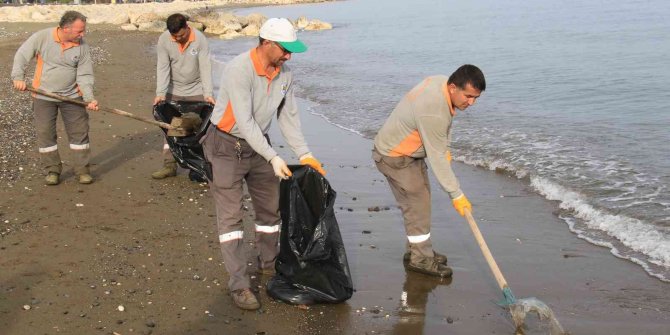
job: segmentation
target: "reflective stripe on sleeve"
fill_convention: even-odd
[[[429,239],[430,237],[430,233],[423,235],[407,236],[408,239],[410,243],[420,243],[425,241]]]
[[[219,239],[220,243],[228,242],[229,241],[243,238],[243,231],[235,231],[219,235]]]
[[[255,228],[256,230],[256,232],[269,233],[275,233],[279,231],[279,225],[269,226],[264,226],[256,224]]]
[[[57,145],[52,145],[54,146],[43,148],[39,148],[39,153],[46,153],[54,151],[58,150],[57,149]]]
[[[74,150],[85,150],[90,148],[90,144],[88,143],[84,143],[86,144],[70,144],[70,148]]]

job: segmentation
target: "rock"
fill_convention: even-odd
[[[140,24],[144,23],[148,23],[158,21],[163,21],[163,24],[165,24],[165,18],[164,18],[153,12],[149,12],[147,13],[143,13],[138,16],[133,20],[131,16],[130,21],[130,22],[135,24],[139,26]]]
[[[243,35],[235,31],[230,31],[223,34],[219,35],[219,38],[229,40],[227,39],[239,38],[237,37],[242,37]]]
[[[125,24],[130,23],[130,19],[129,15],[125,13],[121,13],[113,17],[107,21],[108,23],[116,25],[121,25]]]
[[[26,310],[30,310],[31,308],[31,306],[29,305],[23,305],[23,309]]]
[[[166,30],[166,26],[165,22],[161,21],[155,21],[151,22],[141,23],[138,26],[138,30],[143,31],[162,32]]]
[[[150,320],[146,321],[145,325],[150,328],[154,328],[156,325],[156,324],[153,320]]]
[[[235,21],[226,21],[222,23],[223,32],[224,34],[227,32],[233,31],[238,32],[242,30],[242,26],[239,22]]]
[[[32,21],[42,22],[46,21],[46,16],[39,12],[33,12],[30,16]]]
[[[201,12],[203,13],[198,13],[190,17],[189,21],[192,22],[202,23],[206,30],[209,26],[215,25],[219,20],[219,16],[218,13],[214,12]]]
[[[200,31],[204,31],[205,28],[203,23],[198,22],[194,22],[190,21],[189,20],[188,25],[191,27]]]
[[[374,207],[369,207],[368,210],[370,212],[379,212],[381,210],[379,206],[372,206]]]
[[[243,26],[241,27],[245,27],[249,25],[249,19],[245,16],[237,16],[237,21]]]
[[[318,20],[319,19],[314,19],[309,22],[309,24],[303,29],[306,30],[327,30],[332,29],[332,24]]]
[[[118,311],[123,312],[125,311],[125,307],[123,305],[119,305],[117,308]]]
[[[451,317],[447,317],[446,322],[447,320],[447,323],[451,324],[453,323],[453,319]]]
[[[248,26],[249,25],[255,25],[259,27],[260,27],[264,24],[267,19],[265,15],[257,13],[253,13],[246,16]]]
[[[123,25],[121,25],[121,30],[132,31],[137,30],[137,26],[131,23],[127,23]]]
[[[365,234],[371,234],[371,231],[369,230],[363,230],[362,233]]]
[[[309,20],[304,16],[300,16],[295,22],[294,24],[296,28],[301,30],[306,28],[309,24]]]
[[[245,36],[259,36],[259,32],[260,28],[254,24],[252,25],[248,25],[242,29],[241,34]]]

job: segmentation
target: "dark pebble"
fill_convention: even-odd
[[[452,324],[453,323],[453,319],[451,317],[447,317],[447,323]]]
[[[156,325],[154,321],[150,320],[146,321],[145,325],[150,328],[154,328]]]
[[[362,233],[365,234],[371,234],[371,231],[369,230],[363,230]]]

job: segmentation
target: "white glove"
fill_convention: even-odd
[[[278,156],[274,156],[270,161],[274,171],[274,174],[278,177],[282,179],[288,179],[288,177],[292,175],[292,174],[284,160],[280,157]]]

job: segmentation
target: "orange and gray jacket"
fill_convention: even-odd
[[[391,157],[399,157],[406,156],[416,158],[423,158],[427,157],[437,179],[444,190],[454,199],[462,194],[458,181],[447,158],[447,154],[450,150],[452,118],[455,114],[447,89],[447,76],[432,76],[425,79],[403,97],[391,114],[376,136],[374,142],[375,147],[380,154]]]
[[[309,152],[300,127],[300,120],[294,94],[293,72],[285,65],[271,73],[266,73],[254,49],[237,56],[226,65],[221,76],[221,82],[216,104],[210,120],[220,130],[234,136],[245,139],[254,150],[268,161],[277,155],[274,149],[270,146],[265,137],[269,129],[273,118],[277,118],[280,130],[286,142],[291,148],[295,155],[299,157]]]
[[[157,48],[157,82],[156,95],[165,97],[167,93],[178,96],[191,96],[202,95],[206,97],[213,97],[210,54],[206,36],[196,29],[192,28],[188,41],[183,46],[174,40],[168,30],[163,32],[158,39]]]
[[[80,43],[63,43],[57,35],[58,28],[47,28],[33,34],[21,45],[15,56],[11,76],[13,80],[25,80],[25,70],[32,58],[37,57],[35,73],[32,86],[46,91],[70,98],[82,96],[85,101],[95,100],[93,93],[94,78],[93,69],[89,46],[82,39]],[[38,99],[53,101],[57,100],[37,95]]]

